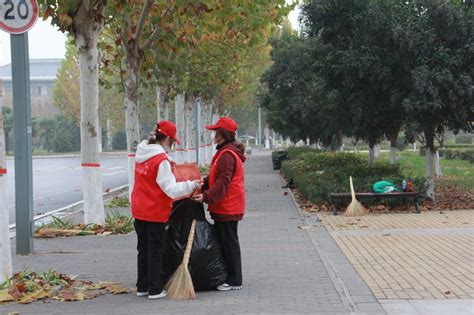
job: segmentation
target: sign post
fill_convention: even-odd
[[[33,235],[34,231],[33,214],[32,162],[32,133],[30,87],[28,42],[27,31],[33,27],[38,18],[38,7],[37,0],[5,0],[0,3],[0,29],[11,34],[12,77],[13,89],[13,113],[15,153],[15,195],[16,217],[16,250],[17,254],[27,255],[33,251]]]

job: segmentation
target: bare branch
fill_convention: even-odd
[[[143,51],[146,51],[156,40],[160,34],[160,30],[159,27],[156,27],[153,31],[151,35],[148,39],[143,46]]]
[[[138,41],[139,36],[140,37],[143,30],[146,19],[148,17],[150,10],[151,5],[153,4],[153,0],[145,0],[137,25],[137,27],[134,36],[133,36],[136,41]]]
[[[123,30],[124,31],[120,32],[120,37],[122,41],[123,45],[124,45],[127,47],[129,47],[129,38],[128,40],[127,34],[131,33],[132,31],[130,17],[127,11],[124,14],[124,21]]]

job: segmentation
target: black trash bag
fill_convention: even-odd
[[[203,205],[189,199],[185,199],[174,203],[172,211],[165,235],[163,259],[162,272],[162,279],[165,284],[182,261],[190,229],[193,219],[196,219],[195,233],[191,255],[190,254],[189,268],[195,291],[215,290],[220,285],[226,281],[227,277],[227,272],[226,267],[220,246],[218,242],[216,233],[213,225],[206,220]]]

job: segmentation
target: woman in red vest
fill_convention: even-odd
[[[218,239],[222,248],[225,262],[227,267],[228,275],[226,282],[218,286],[217,290],[221,291],[238,290],[242,288],[242,280],[241,257],[240,246],[238,236],[238,221],[242,220],[245,210],[244,170],[243,165],[246,159],[245,154],[245,147],[241,144],[236,142],[235,137],[235,133],[238,127],[237,123],[229,117],[221,117],[215,125],[205,127],[216,132],[214,139],[217,144],[217,151],[212,160],[209,176],[204,181],[204,193],[196,196],[194,199],[200,202],[205,202],[209,205],[208,209],[215,223]]]
[[[173,142],[180,143],[176,135],[176,126],[172,122],[164,120],[158,123],[155,130],[150,134],[149,139],[142,142],[138,145],[135,160],[135,179],[132,194],[132,214],[135,220],[134,224],[138,240],[137,248],[138,252],[138,269],[137,296],[146,296],[150,299],[162,298],[166,296],[161,277],[162,268],[162,254],[166,223],[168,222],[172,207],[173,199],[186,196],[202,186],[201,181],[190,181],[177,183],[175,177],[172,172],[170,160],[165,150],[171,148]]]

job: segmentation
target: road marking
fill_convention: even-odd
[[[109,173],[105,173],[100,175],[107,176],[111,176],[123,173],[124,173],[128,172],[124,170],[122,171],[115,172]]]
[[[107,168],[107,170],[108,170],[123,169],[127,167],[124,166],[119,166],[115,167]]]

